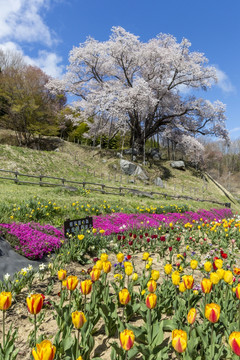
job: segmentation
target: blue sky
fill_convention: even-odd
[[[212,101],[219,100],[226,104],[227,126],[232,139],[240,138],[240,23],[239,19],[240,9],[240,0],[229,1],[223,0],[167,0],[119,0],[90,0],[0,0],[0,47],[4,49],[13,49],[21,52],[28,63],[39,66],[50,75],[56,77],[62,76],[68,63],[68,55],[70,50],[86,40],[89,35],[100,41],[108,40],[112,26],[122,26],[128,31],[140,36],[140,40],[145,42],[162,32],[174,35],[180,43],[183,36],[192,42],[191,50],[203,52],[208,59],[210,64],[215,66],[218,71],[219,83],[203,96]]]

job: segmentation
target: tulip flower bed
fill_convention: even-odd
[[[165,221],[152,226],[141,218],[133,230],[107,236],[107,231],[102,225],[100,231],[96,230],[71,238],[60,247],[48,266],[41,266],[38,272],[34,273],[31,266],[13,277],[6,276],[0,286],[0,332],[0,359],[23,360],[32,359],[51,360],[150,359],[155,360],[180,359],[212,360],[240,359],[240,261],[239,257],[240,239],[240,219],[231,215],[227,209],[208,214],[203,211],[197,215],[186,215],[186,223],[165,215]],[[73,261],[80,248],[83,254],[95,244],[98,257],[88,259],[90,263],[83,266]],[[228,214],[232,217],[227,219]]]

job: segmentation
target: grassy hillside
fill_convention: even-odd
[[[83,193],[80,186],[78,191],[74,192],[58,187],[42,187],[35,185],[19,185],[7,180],[0,180],[0,189],[1,203],[15,204],[17,205],[24,201],[29,201],[35,196],[46,201],[56,202],[60,206],[70,208],[71,204],[77,201],[81,204],[90,204],[89,208],[102,204],[104,200],[113,205],[117,205],[121,208],[130,208],[156,206],[173,204],[178,205],[187,204],[194,210],[201,208],[209,209],[215,207],[221,207],[210,202],[214,200],[225,203],[231,202],[228,196],[233,200],[232,206],[233,210],[239,210],[238,204],[231,195],[223,190],[207,176],[200,173],[191,168],[184,171],[172,169],[169,161],[160,161],[150,165],[142,166],[150,178],[147,184],[137,179],[132,183],[127,182],[132,178],[122,174],[120,170],[119,159],[114,151],[96,149],[67,142],[63,142],[58,151],[39,151],[7,145],[0,145],[0,169],[11,170],[34,175],[46,175],[81,181],[87,181],[114,186],[120,186],[139,189],[148,192],[155,191],[175,195],[186,195],[195,198],[211,200],[209,202],[202,202],[180,199],[176,200],[155,195],[153,199],[146,197],[140,197],[129,194],[123,197],[115,195],[107,195],[91,191],[90,194]],[[153,185],[153,179],[158,176],[163,179],[165,188],[161,188]],[[21,180],[35,181],[31,178],[21,178]],[[0,176],[14,176],[0,172]]]

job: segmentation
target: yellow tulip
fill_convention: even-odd
[[[170,264],[166,264],[164,267],[165,274],[168,275],[172,272],[172,265]]]
[[[124,258],[124,254],[123,253],[119,253],[115,256],[117,257],[117,261],[120,263],[123,262]]]
[[[1,292],[0,295],[0,310],[5,311],[11,306],[12,300],[12,296],[11,292]]]
[[[102,260],[98,260],[94,266],[94,268],[96,268],[100,270],[104,269],[103,268],[103,261]]]
[[[172,331],[172,345],[175,350],[180,353],[182,353],[186,350],[187,344],[187,334],[186,332],[182,330],[177,330],[177,329]]]
[[[220,279],[223,279],[224,278],[225,270],[221,268],[222,269],[217,269],[216,273],[217,273]]]
[[[186,291],[186,288],[184,282],[180,282],[179,285],[179,291],[182,292]]]
[[[36,349],[37,347],[36,351],[34,347],[32,350],[32,353],[34,360],[53,360],[55,355],[56,349],[56,347],[48,340],[43,340],[41,343],[36,345]]]
[[[94,269],[90,272],[91,281],[92,280],[94,282],[99,280],[101,272],[102,271],[96,268]]]
[[[233,275],[231,271],[229,270],[227,271],[225,271],[224,276],[224,278],[223,278],[225,282],[231,284],[233,281]]]
[[[222,259],[216,259],[214,262],[215,266],[219,269],[221,269],[223,265],[223,263]]]
[[[80,241],[84,239],[85,236],[82,234],[77,236],[79,237],[78,238]]]
[[[194,271],[196,269],[198,265],[198,261],[196,260],[191,260],[190,265],[190,266]]]
[[[120,333],[120,343],[123,349],[127,351],[131,349],[132,348],[134,344],[135,338],[133,331],[126,329],[124,331]]]
[[[218,276],[217,272],[213,272],[211,273],[210,274],[210,278],[211,282],[215,285],[218,284],[219,280],[220,282],[219,274]]]
[[[109,273],[111,270],[111,266],[112,266],[110,261],[103,261],[103,269],[104,273]]]
[[[123,305],[127,305],[131,299],[130,293],[129,292],[127,288],[122,289],[119,293],[119,302]]]
[[[213,284],[211,280],[207,278],[203,278],[203,280],[201,282],[201,286],[203,293],[210,293],[212,289],[212,286]]]
[[[240,284],[238,284],[236,288],[236,295],[239,300],[240,298]]]
[[[136,273],[134,273],[132,277],[133,282],[134,281],[137,281],[138,279],[138,274]]]
[[[67,273],[66,270],[60,269],[58,272],[58,280],[61,281],[65,280],[66,278]]]
[[[100,257],[101,261],[104,262],[104,261],[108,261],[108,255],[106,253],[102,253]]]
[[[220,311],[221,309],[219,305],[214,303],[210,303],[212,304],[207,304],[205,307],[205,316],[210,322],[215,323],[219,320],[220,315]]]
[[[212,268],[212,263],[209,261],[208,261],[204,263],[204,268],[206,272],[210,272]]]
[[[144,252],[143,255],[142,260],[147,261],[150,255],[148,252]]]
[[[172,283],[177,286],[178,284],[179,286],[180,280],[180,276],[178,271],[174,271],[172,274]]]
[[[151,273],[151,278],[156,281],[159,279],[160,275],[159,271],[157,270],[152,270]]]
[[[76,311],[72,313],[72,322],[75,328],[78,329],[82,328],[85,322],[87,321],[85,316],[83,312]]]
[[[128,277],[129,276],[133,273],[133,266],[131,265],[129,265],[125,267],[125,273]]]

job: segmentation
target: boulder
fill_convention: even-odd
[[[120,167],[123,172],[128,175],[132,175],[137,177],[142,180],[147,180],[148,178],[148,177],[139,165],[137,165],[127,160],[120,159]]]
[[[120,162],[120,167],[123,172],[127,175],[133,175],[137,167],[137,165],[133,163],[129,162],[131,161],[121,159]]]
[[[161,155],[158,148],[152,148],[148,153],[149,156],[154,160],[161,160]]]
[[[185,165],[184,161],[175,161],[171,162],[170,166],[173,168],[181,170],[185,170]]]
[[[137,154],[138,156],[138,150],[134,148],[135,149],[130,148],[128,149],[123,150],[123,153],[128,155],[132,155],[132,154],[136,156]]]
[[[154,183],[155,185],[163,188],[164,187],[162,179],[160,177],[156,177],[158,178],[154,179]]]

